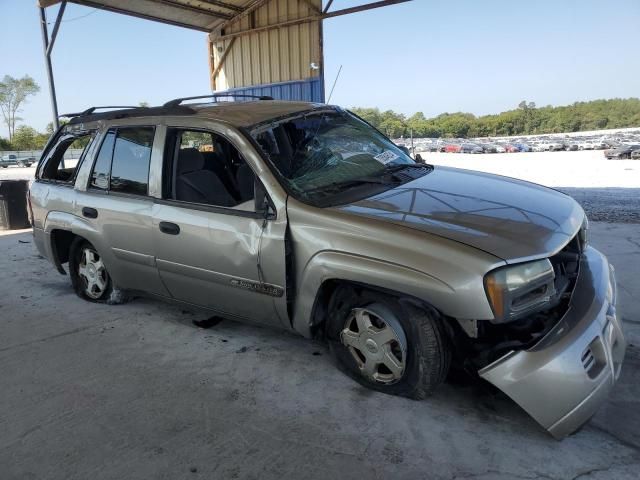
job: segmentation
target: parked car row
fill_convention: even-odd
[[[640,144],[622,144],[617,147],[605,150],[604,154],[607,159],[636,159],[640,160]]]
[[[4,156],[0,156],[0,167],[5,168],[9,166],[14,165],[21,167],[29,167],[36,162],[36,158],[32,156],[26,157],[20,157],[15,154],[9,154]]]
[[[572,136],[568,135],[488,138],[422,138],[410,140],[401,138],[394,141],[399,145],[413,148],[415,152],[467,153],[471,154],[486,153],[505,153],[559,151],[604,150],[606,158],[640,158],[640,153],[633,153],[640,149],[640,130],[621,133]]]

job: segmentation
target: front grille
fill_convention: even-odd
[[[583,353],[581,358],[583,367],[589,378],[594,379],[603,371],[607,363],[607,358],[605,352],[605,346],[601,338],[597,337],[588,346]]]
[[[585,370],[585,371],[589,372],[590,370],[594,365],[596,361],[592,351],[591,348],[588,347],[582,355],[581,361]]]

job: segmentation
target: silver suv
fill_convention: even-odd
[[[80,297],[93,302],[121,303],[134,292],[209,310],[221,316],[273,326],[326,340],[340,368],[363,385],[383,392],[419,399],[429,395],[446,377],[452,361],[504,391],[555,437],[566,436],[588,420],[607,396],[620,372],[626,345],[616,311],[615,273],[605,257],[587,243],[588,223],[580,206],[572,198],[553,190],[511,178],[417,163],[402,149],[354,114],[330,105],[264,100],[234,102],[217,97],[217,103],[195,104],[177,98],[161,107],[123,109],[98,113],[93,108],[75,116],[51,138],[41,158],[30,194],[35,240],[39,250],[63,273],[66,262],[73,287]],[[71,143],[87,145],[76,164],[61,162]]]

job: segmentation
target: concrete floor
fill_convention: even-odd
[[[36,254],[29,233],[0,234],[0,435],[0,477],[4,479],[169,479],[226,478],[268,479],[463,478],[638,479],[640,468],[640,349],[640,284],[636,277],[640,267],[640,225],[592,223],[592,243],[607,253],[617,269],[626,331],[630,344],[619,384],[596,417],[578,433],[558,443],[507,398],[491,394],[467,380],[446,383],[435,396],[420,402],[374,393],[354,383],[334,368],[326,347],[289,334],[226,321],[207,331],[194,327],[190,321],[201,316],[155,301],[140,299],[123,306],[94,305],[76,298],[67,280]]]

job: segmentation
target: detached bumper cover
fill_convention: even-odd
[[[555,437],[561,438],[571,433],[588,421],[607,397],[619,375],[626,347],[626,343],[616,311],[616,290],[614,270],[605,257],[595,249],[589,247],[583,256],[579,274],[567,313],[549,333],[531,349],[509,353],[479,371],[479,375],[503,391]]]

